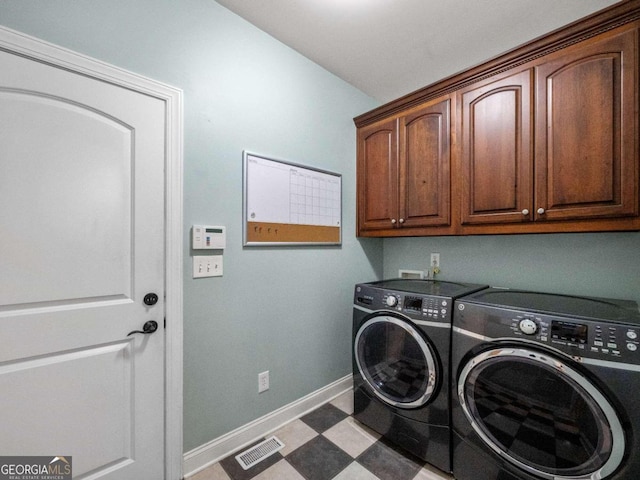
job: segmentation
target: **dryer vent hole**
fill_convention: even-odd
[[[281,450],[285,446],[277,437],[273,436],[239,454],[235,457],[244,470],[247,470],[258,463]]]

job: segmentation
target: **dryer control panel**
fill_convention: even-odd
[[[578,319],[554,315],[527,312],[500,307],[478,305],[462,300],[457,301],[454,325],[458,328],[493,339],[520,339],[549,346],[572,356],[633,363],[640,363],[640,325],[633,323],[610,322]]]
[[[450,298],[394,291],[372,288],[365,286],[357,285],[354,300],[354,304],[373,310],[390,310],[402,313],[414,319],[419,320],[444,321],[451,322],[451,306],[453,302]]]

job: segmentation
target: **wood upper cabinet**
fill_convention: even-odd
[[[638,157],[635,144],[638,109],[637,97],[638,71],[637,28],[623,28],[599,36],[547,57],[543,63],[535,67],[536,79],[536,114],[535,211],[536,220],[555,220],[614,217],[638,215]]]
[[[369,230],[383,230],[392,228],[397,221],[398,201],[398,119],[392,119],[368,126],[358,131],[357,185],[358,201],[357,209],[358,223],[358,233]]]
[[[469,69],[418,90],[355,118],[358,134],[358,234],[365,236],[398,236],[617,231],[640,230],[640,0],[629,0],[612,6]]]
[[[450,222],[450,99],[446,98],[425,105],[401,117],[367,126],[358,131],[358,232],[381,230],[391,231],[432,226],[448,226]]]
[[[530,69],[471,86],[460,91],[461,103],[461,220],[463,224],[476,224],[506,222],[522,222],[531,220],[532,196],[532,71]]]
[[[462,107],[461,132],[462,136],[461,157],[462,175],[461,224],[517,223],[597,219],[638,215],[638,160],[635,148],[637,61],[637,29],[624,28],[601,35],[545,57],[531,65],[531,69],[470,86],[460,91]],[[535,91],[535,106],[533,102],[532,84]]]
[[[399,221],[401,227],[444,226],[450,224],[450,101],[446,99],[429,105],[400,119],[400,188]]]

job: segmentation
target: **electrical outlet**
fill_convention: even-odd
[[[433,268],[439,268],[440,266],[440,254],[438,253],[431,253],[430,260],[430,267]]]
[[[266,392],[269,388],[269,371],[266,371],[258,374],[258,393]]]

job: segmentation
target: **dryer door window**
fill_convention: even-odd
[[[605,478],[620,465],[624,452],[624,434],[620,421],[611,404],[585,376],[557,357],[526,348],[496,348],[484,352],[471,359],[462,370],[457,384],[458,396],[464,411],[476,432],[489,447],[521,469],[546,479]]]
[[[436,371],[437,365],[432,348],[420,332],[411,324],[401,319],[389,316],[373,316],[362,325],[356,335],[354,349],[356,361],[360,373],[376,395],[387,404],[403,408],[414,408],[426,404],[434,393],[439,375]]]

